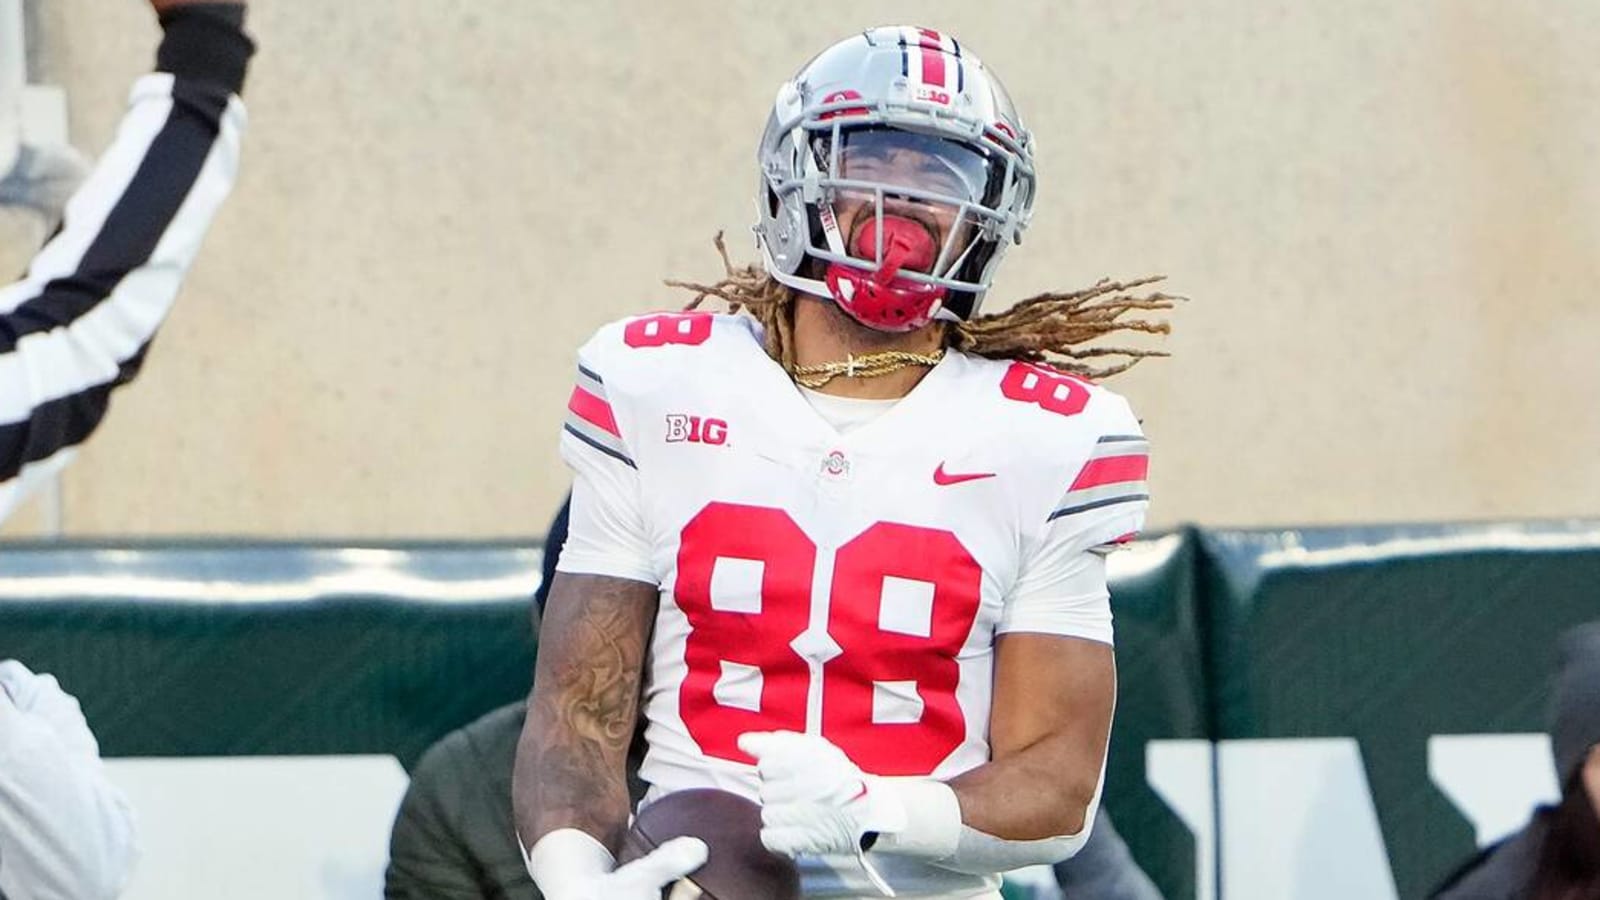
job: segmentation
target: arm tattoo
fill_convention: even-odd
[[[525,726],[518,749],[513,791],[517,826],[526,847],[556,828],[573,827],[591,834],[615,852],[620,845],[629,811],[625,771],[627,750],[636,727],[642,665],[658,602],[657,588],[646,583],[608,577],[561,574],[554,583],[541,630],[534,685]]]

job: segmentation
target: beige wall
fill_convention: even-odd
[[[1121,379],[1156,442],[1155,522],[1264,523],[1600,514],[1600,65],[1600,5],[1588,0],[1510,4],[1494,0],[1197,3],[1190,0],[755,4],[400,0],[259,0],[253,18],[263,49],[253,76],[246,172],[140,382],[125,391],[65,484],[68,533],[482,536],[539,532],[567,482],[554,445],[575,346],[603,320],[675,302],[659,278],[715,274],[710,234],[724,228],[747,257],[753,143],[776,85],[811,52],[860,26],[910,18],[955,33],[1003,74],[1041,142],[1042,197],[1029,241],[1011,257],[995,297],[1160,271],[1193,300],[1175,315],[1174,356]],[[107,141],[128,83],[148,62],[155,32],[136,0],[36,1],[48,41],[47,76],[71,88],[73,134],[91,150]]]

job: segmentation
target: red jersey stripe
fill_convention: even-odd
[[[1138,455],[1112,456],[1092,460],[1085,465],[1069,489],[1073,491],[1110,484],[1145,480],[1148,470],[1148,455]]]
[[[588,422],[606,431],[620,439],[620,431],[616,423],[610,406],[606,401],[587,391],[582,386],[575,386],[569,402],[569,410]]]

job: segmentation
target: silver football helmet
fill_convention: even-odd
[[[1005,250],[1019,239],[1030,218],[1034,191],[1033,142],[1002,85],[986,67],[951,36],[917,27],[884,26],[856,35],[825,50],[781,86],[758,149],[760,176],[756,233],[766,270],[785,286],[836,302],[861,323],[885,331],[909,331],[937,318],[966,320],[977,312]]]

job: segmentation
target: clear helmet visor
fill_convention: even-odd
[[[830,216],[824,215],[823,227],[828,251],[854,266],[875,270],[888,261],[904,276],[918,281],[947,282],[964,262],[984,225],[1000,219],[993,205],[1005,172],[996,173],[995,161],[978,150],[945,139],[902,130],[867,128],[819,132],[812,146]]]
[[[848,181],[861,181],[931,193],[963,203],[981,203],[989,192],[990,162],[984,155],[972,149],[940,138],[902,131],[883,129],[841,131],[837,176]]]

